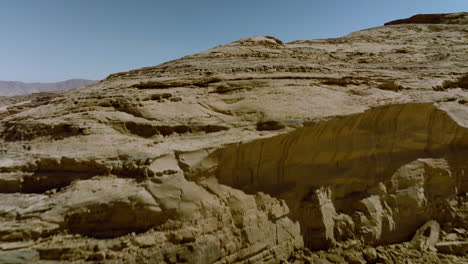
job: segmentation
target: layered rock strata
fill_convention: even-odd
[[[291,218],[299,220],[308,248],[321,249],[335,242],[335,230],[339,239],[357,238],[372,244],[385,244],[405,241],[413,236],[414,231],[431,218],[465,227],[468,223],[464,220],[465,209],[459,207],[466,199],[468,177],[465,173],[468,168],[468,129],[456,123],[447,113],[430,104],[406,104],[381,107],[369,110],[364,113],[309,125],[286,134],[241,144],[237,143],[219,151],[218,177],[220,182],[253,193],[262,191],[285,200],[292,211]]]
[[[321,261],[397,261],[414,255],[410,245],[392,246],[387,244],[410,241],[419,228],[430,220],[437,221],[444,235],[434,247],[446,252],[462,252],[468,224],[468,161],[468,94],[466,85],[468,58],[466,12],[438,19],[436,24],[415,24],[413,20],[356,32],[341,38],[284,43],[273,37],[250,37],[160,65],[112,75],[99,83],[38,102],[4,109],[0,114],[0,262],[11,263],[91,262],[126,263],[266,263]],[[465,256],[443,257],[435,252],[430,257],[462,263],[467,261]],[[429,260],[414,257],[415,263]],[[348,247],[355,251],[342,251]]]

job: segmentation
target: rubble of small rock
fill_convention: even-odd
[[[270,36],[250,37],[160,65],[114,74],[93,85],[6,107],[0,110],[0,263],[296,263],[468,263],[468,69],[468,13],[415,16],[334,39],[285,42]]]

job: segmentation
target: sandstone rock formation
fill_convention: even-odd
[[[463,241],[468,237],[468,88],[466,84],[468,64],[468,13],[441,15],[434,24],[418,24],[418,19],[356,32],[341,38],[284,43],[273,37],[251,37],[160,65],[111,75],[99,83],[33,104],[28,104],[0,117],[0,262],[15,263],[66,261],[72,262],[99,261],[106,263],[341,263],[396,263],[410,259],[415,263],[466,263]],[[431,220],[440,224],[440,243],[409,243],[419,228]],[[421,251],[435,249],[459,256]]]

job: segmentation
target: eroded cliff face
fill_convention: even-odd
[[[96,84],[49,98],[0,109],[0,263],[56,262],[159,263],[260,263],[339,261],[398,262],[410,257],[415,264],[445,259],[449,263],[465,263],[467,257],[425,253],[401,250],[388,243],[409,241],[419,228],[430,219],[439,222],[446,242],[438,248],[453,253],[453,240],[467,239],[468,211],[467,191],[468,119],[466,76],[468,57],[466,13],[439,19],[437,24],[397,24],[360,31],[341,38],[284,43],[273,37],[250,37],[160,65],[112,75]],[[328,249],[311,253],[307,250]]]
[[[466,199],[468,177],[466,173],[468,166],[468,129],[454,121],[447,113],[430,104],[406,104],[381,107],[369,110],[363,113],[308,125],[289,133],[246,143],[237,143],[217,152],[219,159],[217,175],[219,182],[253,193],[262,191],[285,200],[292,212],[291,218],[299,220],[306,245],[310,248],[321,249],[331,246],[338,240],[354,238],[373,244],[384,244],[406,241],[414,235],[414,230],[432,218],[459,227],[466,227],[464,203]]]

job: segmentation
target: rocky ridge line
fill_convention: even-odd
[[[465,80],[468,57],[466,13],[457,14],[456,24],[397,24],[360,31],[341,38],[284,43],[273,37],[250,37],[160,65],[112,75],[99,83],[33,104],[13,109],[14,113],[0,117],[0,262],[39,262],[170,263],[314,263],[319,262],[390,263],[409,260],[416,262],[466,263],[462,240],[466,240],[468,212],[466,162],[468,143],[468,94]],[[428,220],[437,220],[427,238],[424,231],[417,232]],[[443,242],[434,244],[431,237],[434,232]]]

